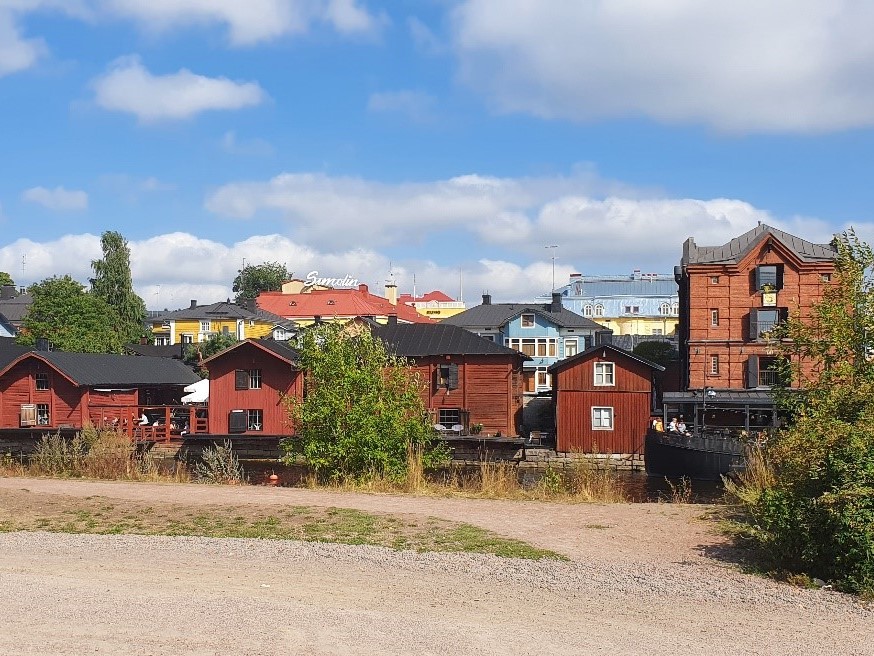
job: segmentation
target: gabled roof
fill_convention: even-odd
[[[415,297],[411,294],[402,294],[398,297],[398,301],[402,303],[421,302],[437,301],[438,302],[454,302],[455,299],[453,299],[443,292],[438,290],[434,290],[420,296]]]
[[[292,365],[296,364],[298,357],[297,351],[289,346],[284,342],[267,339],[256,339],[250,338],[240,342],[209,357],[203,360],[202,364],[206,364],[223,357],[235,350],[245,347],[252,347],[260,349]]]
[[[411,324],[377,325],[371,328],[372,334],[382,340],[397,355],[407,357],[418,357],[448,355],[492,355],[517,356],[526,360],[531,358],[517,351],[483,338],[463,328],[442,322],[435,324]]]
[[[280,292],[262,292],[256,300],[258,307],[281,317],[300,320],[311,319],[317,316],[326,320],[333,317],[348,317],[387,316],[395,314],[400,321],[415,323],[434,323],[431,319],[419,314],[413,307],[400,303],[394,306],[385,298],[372,294],[362,285],[363,289],[315,289],[307,293],[295,294],[284,294]]]
[[[664,371],[665,367],[633,353],[610,344],[601,344],[603,345],[594,346],[582,352],[568,358],[559,361],[549,367],[546,371],[553,373],[573,365],[578,362],[587,359],[593,354],[599,351],[604,352],[608,351],[614,354],[631,359],[651,368],[658,371]]]
[[[824,262],[833,261],[838,253],[831,244],[818,244],[810,242],[762,223],[756,227],[720,246],[697,246],[693,238],[687,239],[683,247],[682,264],[737,264],[754,248],[764,240],[770,237],[778,241],[803,262]]]
[[[11,323],[16,326],[20,324],[33,302],[33,297],[29,294],[22,294],[12,298],[0,300],[0,313]]]
[[[30,351],[7,363],[0,371],[0,375],[4,374],[11,366],[27,358],[37,358],[44,361],[78,386],[106,386],[187,385],[197,381],[199,377],[187,366],[179,360],[157,357],[111,354],[73,353],[53,351]]]
[[[248,320],[257,318],[255,313],[248,310],[241,306],[230,302],[226,301],[205,305],[201,305],[163,313],[157,317],[149,320],[152,323],[165,320],[191,319],[195,320],[204,319],[243,319]]]
[[[511,303],[490,303],[476,306],[444,320],[440,323],[468,327],[500,327],[522,313],[534,313],[543,317],[554,324],[562,328],[582,328],[596,330],[605,330],[604,327],[591,320],[563,307],[557,312],[552,312],[550,303],[543,304],[533,303],[529,304]]]

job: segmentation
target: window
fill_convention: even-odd
[[[557,340],[554,338],[507,338],[506,345],[531,357],[556,357],[556,350]]]
[[[244,370],[240,369],[235,371],[235,390],[260,389],[262,384],[261,369]]]
[[[194,341],[193,335],[189,333],[183,333],[181,336],[181,343],[184,344],[192,344]]]
[[[247,430],[252,431],[263,431],[263,410],[259,409],[249,409],[247,412]]]
[[[823,273],[825,274],[821,274],[821,280],[824,282],[830,282],[831,280],[831,274],[827,273]]]
[[[615,385],[614,368],[615,366],[613,362],[596,362],[594,365],[594,385],[599,386],[611,386]]]
[[[627,314],[639,314],[640,312],[640,307],[638,306],[624,306],[624,313]]]
[[[715,327],[719,326],[719,309],[710,309],[711,323],[711,327]]]
[[[752,341],[767,339],[769,335],[777,326],[780,322],[785,320],[788,316],[788,308],[764,308],[762,309],[754,309],[750,312],[749,319],[749,339]]]
[[[486,340],[494,342],[494,337],[496,337],[492,334],[486,333],[479,333],[479,336]]]
[[[578,339],[566,339],[564,342],[564,353],[565,357],[572,357],[578,353]]]
[[[760,265],[755,268],[755,289],[761,291],[767,287],[773,291],[779,290],[783,288],[783,264],[775,265]]]
[[[42,404],[36,404],[36,417],[38,425],[50,425],[50,417],[49,404],[40,403]]]
[[[449,390],[458,389],[459,385],[459,377],[458,364],[452,363],[445,363],[437,366],[435,371],[437,388],[443,388],[448,391]]]
[[[211,329],[211,322],[208,320],[201,320],[200,323],[200,332],[209,332]]]
[[[592,428],[595,430],[613,430],[613,407],[592,407]]]
[[[710,375],[719,375],[719,355],[710,355]]]
[[[668,302],[664,302],[660,304],[659,311],[660,315],[667,316],[671,314],[671,306]]]
[[[679,314],[679,304],[674,302],[671,306],[671,314],[675,316]]]
[[[539,367],[536,371],[536,384],[538,388],[546,388],[550,387],[550,376],[545,368]]]
[[[651,334],[660,336],[664,334],[664,330],[661,328],[652,328],[651,330]]]
[[[157,346],[166,346],[170,345],[170,340],[169,336],[156,336],[154,339],[154,344]]]
[[[600,304],[596,304],[594,307],[594,316],[599,317],[603,317],[604,315],[604,306]]]
[[[450,428],[461,423],[461,414],[459,408],[440,408],[438,411],[438,423],[446,428]]]
[[[711,276],[710,279],[711,284],[718,284],[719,282],[719,276]]]
[[[50,390],[49,373],[42,372],[44,373],[35,373],[35,390]]]
[[[588,317],[594,316],[593,315],[593,306],[590,304],[586,304],[583,308],[583,316]]]
[[[535,315],[532,313],[525,313],[521,315],[521,328],[535,328]]]

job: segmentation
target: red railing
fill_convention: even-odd
[[[208,432],[208,410],[206,406],[191,405],[179,406],[98,406],[92,405],[89,410],[92,423],[99,428],[120,430],[134,441],[168,441],[174,437],[180,438],[190,434],[204,434]]]

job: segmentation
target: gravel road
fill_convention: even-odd
[[[115,483],[32,479],[0,479],[0,489],[27,489],[35,495],[101,496],[114,499],[178,501],[191,504],[306,505],[348,507],[377,512],[421,514],[465,521],[566,554],[571,562],[513,560],[467,554],[418,554],[378,548],[260,540],[11,533],[0,536],[0,654],[252,655],[257,654],[672,654],[874,655],[874,612],[852,598],[825,590],[802,590],[739,572],[731,563],[732,551],[702,516],[703,507],[652,504],[574,505],[351,494],[307,490]]]

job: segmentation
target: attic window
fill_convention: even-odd
[[[333,299],[329,299],[327,302],[328,305],[335,305],[335,300]]]
[[[532,313],[526,313],[521,315],[521,328],[531,328],[535,327],[535,315]]]
[[[289,304],[291,306],[296,306],[297,304],[296,300],[292,300]]]

